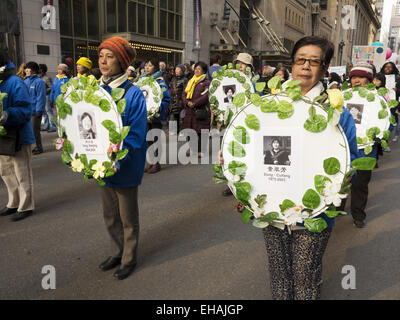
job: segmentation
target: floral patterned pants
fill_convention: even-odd
[[[320,233],[312,233],[307,230],[293,230],[290,235],[287,229],[283,230],[272,226],[269,226],[263,229],[264,236],[269,263],[270,281],[273,300],[316,300],[320,298],[320,292],[322,281],[322,258],[326,248],[332,229],[328,228]]]

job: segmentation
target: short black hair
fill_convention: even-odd
[[[25,65],[25,69],[31,69],[33,73],[38,74],[39,72],[39,65],[35,62],[31,61],[29,62]]]
[[[328,74],[331,76],[331,80],[330,83],[334,82],[338,82],[336,83],[341,84],[342,80],[338,74],[333,72],[333,73]]]
[[[384,73],[383,72],[379,72],[374,75],[374,79],[375,78],[381,81],[381,86],[378,88],[377,86],[377,89],[381,88],[382,87],[386,87],[386,77]]]
[[[1,49],[0,50],[0,67],[2,67],[9,64],[9,59],[8,54],[5,50]]]
[[[153,57],[149,59],[146,61],[146,65],[149,61],[154,67],[154,73],[159,71],[159,60],[157,58]]]
[[[329,65],[334,54],[334,46],[331,41],[328,40],[324,38],[316,36],[306,36],[297,41],[293,48],[291,56],[292,62],[294,62],[294,58],[298,50],[302,47],[309,45],[313,45],[317,46],[321,49],[323,53],[322,62],[323,63],[322,67],[325,67]]]
[[[39,70],[41,70],[44,74],[47,73],[48,69],[46,64],[39,64]]]
[[[202,69],[205,75],[207,73],[208,69],[208,68],[207,64],[201,61],[200,61],[196,63],[194,67],[195,69],[198,66],[200,66]]]
[[[212,65],[216,63],[221,64],[222,62],[222,56],[219,54],[214,54],[216,55],[211,56],[210,61],[210,65]]]

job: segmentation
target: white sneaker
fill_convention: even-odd
[[[392,140],[393,142],[397,142],[398,138],[398,136],[395,136]]]

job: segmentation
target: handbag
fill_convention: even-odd
[[[195,119],[199,121],[203,121],[207,119],[207,117],[208,113],[206,109],[196,109],[195,112]]]
[[[13,156],[15,156],[16,152],[20,151],[21,149],[20,128],[16,126],[11,126],[5,128],[7,132],[6,135],[4,135],[0,136],[0,155]]]

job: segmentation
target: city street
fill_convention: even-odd
[[[127,280],[119,281],[112,278],[113,271],[103,272],[98,269],[98,265],[109,256],[109,238],[103,221],[99,187],[93,181],[85,183],[82,176],[74,173],[61,162],[60,154],[51,143],[57,136],[53,133],[41,133],[44,140],[45,153],[33,157],[34,188],[36,207],[34,216],[18,222],[13,222],[7,217],[0,217],[0,299],[190,299],[208,300],[223,299],[266,300],[271,299],[267,261],[262,231],[251,226],[242,224],[239,214],[234,211],[235,202],[233,197],[224,198],[221,193],[226,186],[214,184],[212,180],[213,173],[211,165],[163,165],[161,172],[154,175],[145,174],[139,193],[140,225],[139,260],[135,271]],[[367,210],[367,226],[363,229],[355,229],[350,215],[337,218],[324,258],[322,299],[400,299],[400,196],[400,145],[392,142],[392,153],[386,153],[373,173]],[[42,289],[42,268],[46,265],[53,265],[56,271],[56,290],[46,290]],[[342,289],[342,268],[347,265],[354,266],[356,271],[356,290],[346,290]],[[7,204],[6,188],[1,180],[0,185],[0,208]]]

